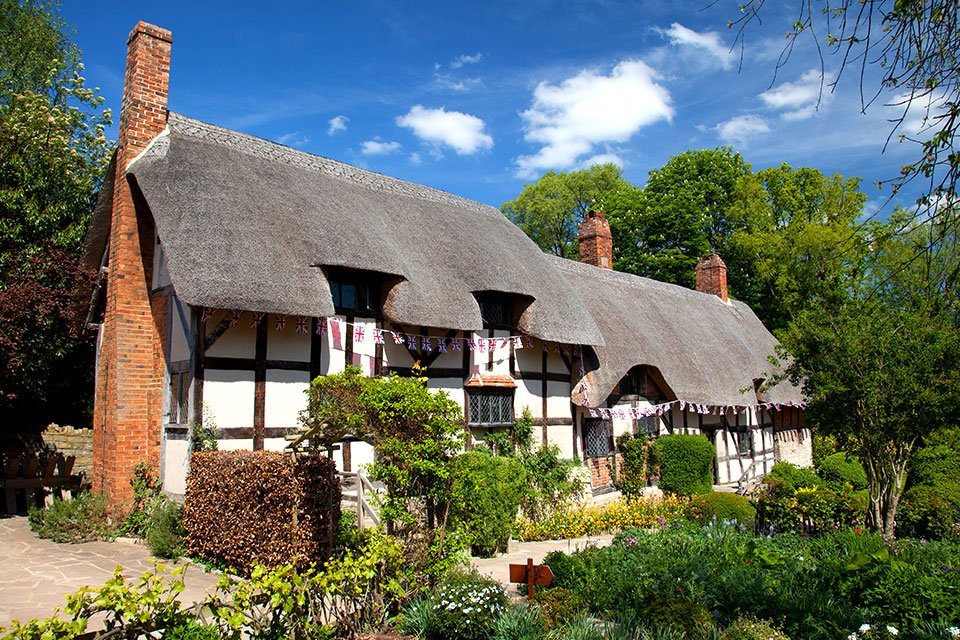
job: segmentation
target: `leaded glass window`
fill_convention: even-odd
[[[513,396],[512,392],[481,390],[470,390],[468,394],[468,409],[469,413],[468,422],[473,425],[508,425],[513,423]]]
[[[608,421],[600,419],[589,419],[584,422],[585,436],[585,457],[597,457],[609,455],[612,450],[610,432],[610,425]]]

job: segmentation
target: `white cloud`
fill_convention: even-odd
[[[471,55],[467,54],[460,55],[449,64],[451,69],[458,69],[466,65],[479,63],[483,58],[483,54],[479,52]]]
[[[772,109],[784,111],[781,116],[784,120],[791,121],[808,119],[815,114],[819,105],[828,100],[831,94],[825,91],[821,96],[821,89],[831,81],[830,76],[826,76],[821,80],[820,70],[812,69],[805,73],[795,82],[788,82],[760,94],[761,100]]]
[[[719,138],[726,143],[735,144],[745,144],[751,140],[770,132],[770,128],[766,121],[761,117],[756,115],[741,115],[733,118],[716,126],[716,130]]]
[[[436,109],[426,108],[419,104],[412,107],[406,115],[397,117],[396,121],[398,126],[411,129],[416,136],[426,143],[439,146],[445,145],[454,149],[458,155],[469,155],[493,147],[493,138],[485,132],[486,125],[483,120],[473,115],[455,111],[448,111],[443,107]]]
[[[697,32],[674,21],[670,27],[662,32],[670,39],[672,45],[687,46],[703,50],[715,59],[723,69],[727,70],[732,68],[736,60],[736,53],[723,43],[719,34],[713,31]]]
[[[280,144],[292,147],[302,147],[310,142],[310,137],[305,135],[298,131],[294,131],[278,136],[274,141]]]
[[[386,142],[377,140],[370,140],[362,143],[361,148],[361,153],[368,156],[377,155],[390,155],[400,150],[402,146],[399,142],[395,141]]]
[[[609,152],[605,152],[590,157],[583,161],[580,166],[583,168],[588,168],[595,165],[608,164],[613,164],[623,169],[625,162],[622,157],[615,153]]]
[[[423,161],[421,155],[416,152],[410,154],[409,159],[410,163],[414,165],[421,165]]]
[[[347,130],[347,126],[349,121],[348,117],[344,115],[338,115],[328,121],[328,126],[327,133],[331,136],[339,132]]]
[[[656,73],[642,61],[626,60],[617,64],[609,75],[600,75],[588,69],[555,85],[543,82],[535,88],[532,106],[522,113],[526,140],[543,145],[536,154],[517,158],[517,176],[524,178],[534,177],[543,170],[571,168],[583,157],[593,153],[595,145],[612,142],[625,142],[645,126],[664,120],[671,121],[673,114],[669,92],[656,82]]]

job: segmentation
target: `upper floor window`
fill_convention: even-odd
[[[370,312],[378,312],[380,307],[380,282],[376,277],[369,274],[353,272],[342,270],[328,270],[328,279],[334,306],[337,311]]]
[[[486,293],[488,294],[477,294],[476,298],[480,308],[480,313],[485,325],[492,327],[510,327],[512,324],[512,305],[510,300],[506,299],[502,296]]]

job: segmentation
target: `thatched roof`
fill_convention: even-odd
[[[800,390],[784,381],[759,396],[753,392],[755,380],[774,370],[768,359],[774,353],[776,341],[746,304],[734,301],[726,304],[716,296],[653,280],[554,257],[554,264],[581,296],[602,331],[605,346],[593,347],[600,366],[586,374],[588,404],[595,407],[602,403],[629,370],[638,364],[656,367],[678,400],[713,405],[753,405],[759,402],[803,402]],[[579,405],[583,396],[575,390],[573,401]]]
[[[191,305],[318,317],[335,313],[330,291],[322,267],[345,267],[387,274],[398,278],[383,304],[384,317],[396,323],[476,331],[484,327],[474,292],[495,291],[532,301],[520,318],[519,329],[532,336],[564,343],[603,344],[598,328],[578,296],[537,246],[496,209],[417,184],[409,183],[170,113],[167,128],[127,169],[152,212],[167,258],[170,277],[180,298]],[[102,231],[102,219],[91,227]]]

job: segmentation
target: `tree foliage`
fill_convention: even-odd
[[[641,190],[625,190],[605,196],[603,203],[614,232],[614,266],[619,270],[689,287],[694,285],[695,265],[700,258],[715,250],[725,257],[727,243],[738,222],[730,216],[735,200],[738,183],[750,174],[750,167],[739,154],[727,146],[715,149],[691,150],[671,157],[663,167],[651,171],[646,186]]]
[[[0,332],[0,412],[8,423],[34,427],[52,419],[82,422],[88,413],[92,368],[92,344],[76,335],[82,310],[74,304],[78,292],[86,288],[87,280],[78,263],[84,233],[110,152],[103,128],[110,123],[110,111],[104,110],[96,89],[85,88],[79,49],[70,41],[70,28],[58,17],[56,4],[34,0],[0,0],[0,305],[12,322],[4,322]]]
[[[921,219],[941,215],[943,204],[956,201],[960,159],[954,144],[960,120],[960,67],[957,63],[957,53],[960,49],[960,5],[954,0],[799,0],[797,15],[787,33],[787,41],[777,65],[778,69],[786,63],[800,39],[806,37],[812,40],[820,56],[822,70],[830,56],[838,60],[839,69],[828,87],[831,91],[851,73],[859,82],[862,109],[866,110],[878,100],[899,110],[886,139],[912,143],[918,148],[914,162],[904,165],[899,174],[885,181],[892,196],[915,179],[922,183],[923,195],[918,199],[914,217]],[[759,22],[766,0],[748,0],[739,6],[741,16],[727,25],[739,27],[738,39],[742,46],[749,24]],[[922,122],[919,131],[910,130],[909,125],[918,119]]]
[[[807,418],[816,429],[850,439],[866,473],[869,492],[868,524],[886,535],[893,536],[898,505],[904,488],[906,469],[915,446],[924,436],[960,417],[960,336],[956,290],[944,295],[942,287],[931,283],[932,275],[941,272],[936,263],[956,261],[958,243],[943,247],[918,262],[907,262],[909,269],[903,269],[904,260],[929,238],[943,235],[935,227],[948,220],[940,220],[916,227],[904,236],[898,233],[902,220],[895,216],[889,223],[873,225],[861,268],[850,274],[842,290],[827,291],[797,316],[783,336],[784,344],[795,359],[789,370],[796,382],[802,383],[809,400]]]
[[[579,246],[577,239],[579,223],[590,209],[597,207],[604,193],[633,189],[621,176],[621,170],[614,164],[604,164],[573,172],[547,172],[537,182],[526,184],[517,199],[503,203],[501,209],[506,216],[519,227],[545,252],[572,259],[578,259]]]

